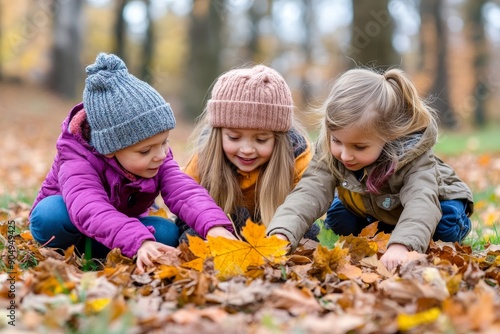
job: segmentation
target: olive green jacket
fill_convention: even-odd
[[[405,153],[399,161],[395,172],[389,179],[378,195],[367,192],[366,176],[359,181],[352,172],[346,169],[342,163],[334,159],[334,168],[340,177],[336,177],[324,159],[321,159],[321,153],[318,149],[299,183],[278,209],[267,229],[267,235],[280,233],[288,237],[293,251],[309,227],[327,211],[333,200],[337,188],[340,199],[345,204],[342,197],[350,192],[359,193],[363,203],[364,212],[376,219],[395,226],[387,245],[395,243],[402,244],[413,250],[423,253],[427,250],[432,236],[442,216],[440,200],[465,199],[468,203],[468,214],[473,212],[473,199],[471,191],[465,183],[459,179],[452,168],[433,154],[432,147],[435,142],[437,129],[431,128],[425,131],[418,143]],[[369,165],[366,169],[368,175],[371,170]],[[355,212],[357,208],[350,208]]]

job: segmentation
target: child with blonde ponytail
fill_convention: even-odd
[[[472,227],[469,217],[473,210],[473,196],[466,184],[459,179],[451,167],[434,155],[433,148],[437,138],[438,128],[435,113],[420,97],[409,77],[400,69],[391,69],[382,74],[370,69],[352,69],[341,75],[334,84],[328,97],[323,106],[324,118],[318,143],[319,147],[309,167],[296,187],[276,213],[268,226],[267,233],[290,241],[293,249],[313,222],[327,212],[325,225],[340,235],[358,235],[363,228],[373,222],[378,221],[379,230],[391,233],[387,250],[381,258],[387,268],[392,269],[405,260],[409,251],[426,252],[431,238],[451,242],[462,241]]]

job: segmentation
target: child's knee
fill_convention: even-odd
[[[140,219],[142,223],[146,226],[151,226],[155,229],[154,236],[156,241],[174,247],[178,246],[179,240],[179,229],[177,225],[172,221],[168,219],[162,217],[152,216],[148,216]]]
[[[60,248],[65,248],[76,243],[80,240],[81,235],[77,228],[71,223],[65,204],[60,195],[53,196],[50,196],[39,202],[30,215],[30,230],[34,240],[46,246]]]
[[[470,231],[471,227],[471,222],[466,212],[466,207],[464,202],[460,200],[454,200],[450,201],[445,201],[441,203],[442,213],[442,217],[436,229],[433,239],[448,242],[462,241]]]

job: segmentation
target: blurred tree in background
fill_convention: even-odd
[[[394,22],[388,10],[389,0],[352,0],[353,16],[350,49],[350,56],[355,62],[352,66],[367,65],[385,68],[397,65],[398,67],[401,62],[400,57],[394,48],[392,43],[394,27]]]
[[[484,0],[468,0],[465,6],[466,32],[473,54],[472,58],[473,66],[473,76],[472,80],[474,83],[474,121],[477,126],[484,126],[486,123],[486,103],[489,97],[489,85],[487,80],[489,69],[489,45],[485,32],[485,25],[483,11],[487,2]]]
[[[155,86],[175,108],[178,115],[192,121],[200,114],[209,95],[211,85],[218,76],[231,68],[263,63],[281,72],[293,90],[295,101],[300,110],[315,105],[326,95],[329,83],[340,73],[353,66],[368,66],[378,68],[400,67],[410,73],[421,92],[430,99],[440,114],[442,127],[483,126],[489,122],[500,121],[500,112],[494,107],[500,99],[495,73],[499,73],[500,65],[493,55],[498,52],[500,41],[500,6],[496,1],[476,0],[207,0],[20,0],[0,3],[0,79],[6,81],[42,85],[66,97],[79,98],[84,82],[86,65],[92,63],[99,52],[113,52],[123,58],[131,72]]]
[[[203,107],[203,102],[208,88],[220,73],[221,68],[220,63],[220,54],[223,49],[222,33],[223,19],[227,14],[224,4],[224,0],[218,1],[212,5],[210,1],[200,0],[193,0],[193,8],[189,16],[189,28],[188,33],[189,51],[186,70],[186,87],[184,90],[184,108],[186,116],[190,119],[194,119],[200,114]]]
[[[52,64],[47,79],[49,87],[54,91],[66,97],[73,98],[77,95],[78,82],[83,78],[80,74],[81,65],[81,54],[83,46],[83,0],[71,0],[73,1],[54,2],[47,9],[47,14],[51,14],[53,18],[52,26],[53,24]]]
[[[427,30],[427,32],[421,31],[421,47],[423,55],[426,50],[430,50],[433,57],[431,59],[424,57],[424,59],[430,60],[434,66],[434,76],[433,81],[428,93],[431,101],[433,105],[439,113],[441,124],[449,128],[455,127],[457,123],[455,114],[451,103],[448,82],[449,77],[447,60],[448,56],[448,36],[446,19],[443,13],[443,0],[420,0],[420,17],[422,22],[421,29]]]

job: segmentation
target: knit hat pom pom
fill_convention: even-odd
[[[86,72],[88,76],[86,81],[88,85],[94,86],[96,88],[101,88],[105,83],[107,79],[113,76],[118,74],[118,71],[123,71],[123,75],[129,72],[124,62],[117,56],[112,54],[100,53],[96,59],[95,63],[86,67]]]

